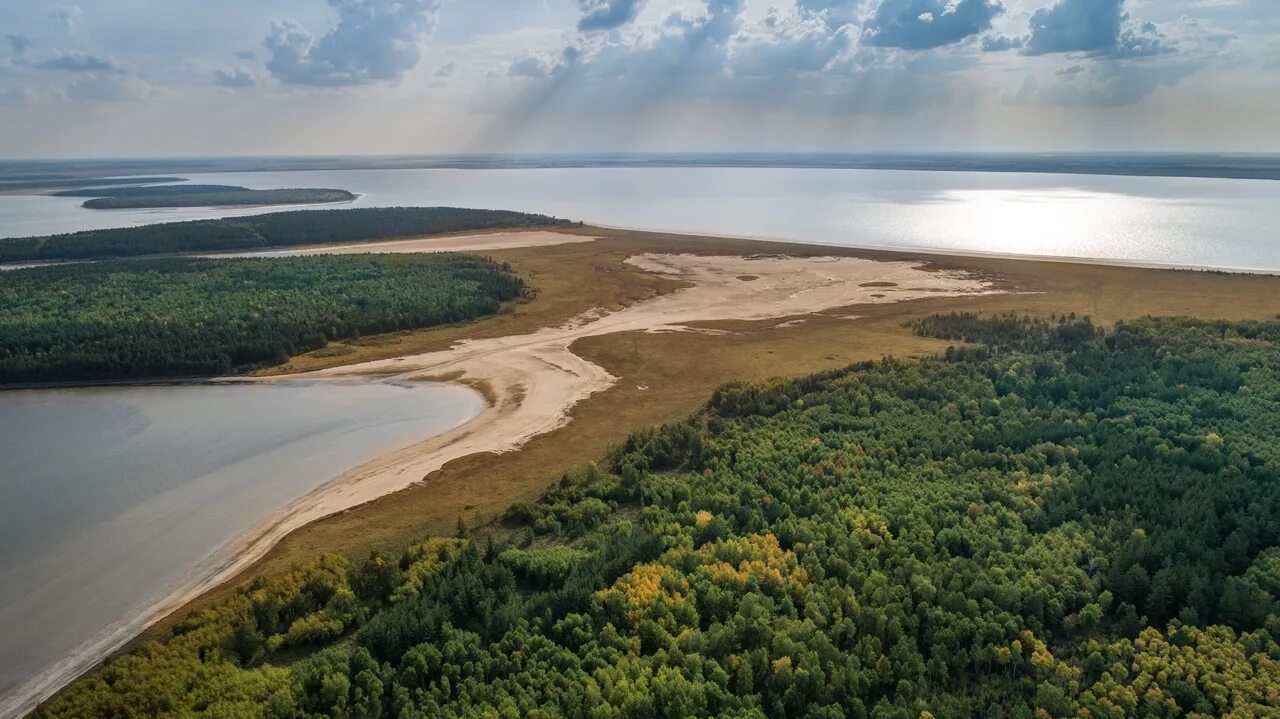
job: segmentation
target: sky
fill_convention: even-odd
[[[0,0],[0,158],[673,151],[1280,151],[1280,0],[218,0],[78,0],[74,3]]]

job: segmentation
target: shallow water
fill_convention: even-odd
[[[0,622],[0,698],[115,622],[135,617],[171,593],[194,566],[295,499],[374,457],[457,426],[482,411],[484,404],[478,393],[461,386],[417,383],[406,385],[363,381],[284,382],[268,385],[227,384],[81,388],[0,392]]]
[[[502,170],[364,170],[191,174],[190,182],[243,185],[258,188],[339,187],[361,194],[350,206],[451,205],[542,212],[596,224],[858,246],[1055,256],[1186,266],[1280,270],[1280,181],[1036,174],[780,168],[569,168]],[[251,214],[288,208],[85,211],[74,198],[0,196],[0,236],[20,236],[208,217]]]

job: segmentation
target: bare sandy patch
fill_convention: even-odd
[[[603,368],[573,353],[572,346],[578,339],[621,332],[725,332],[689,327],[694,323],[721,320],[760,320],[793,318],[857,304],[902,301],[925,297],[979,295],[993,292],[987,281],[962,272],[925,271],[920,262],[885,262],[847,257],[750,257],[679,254],[643,254],[626,261],[646,271],[688,282],[692,285],[612,312],[596,308],[561,325],[519,335],[461,341],[446,350],[368,362],[258,381],[349,376],[384,377],[386,381],[442,379],[483,388],[490,407],[465,425],[368,463],[300,499],[241,540],[229,564],[224,564],[218,579],[228,578],[261,557],[287,533],[309,522],[411,486],[455,459],[479,452],[503,453],[518,449],[531,439],[567,424],[574,406],[593,394],[610,388],[617,380]],[[749,283],[737,279],[744,273],[757,277]],[[875,281],[875,289],[859,285]]]

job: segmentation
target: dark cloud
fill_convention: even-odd
[[[915,50],[930,49],[956,43],[990,29],[993,19],[1005,11],[1003,5],[996,0],[884,0],[863,27],[863,43],[867,45]]]
[[[235,68],[216,69],[213,74],[215,83],[221,86],[228,87],[249,87],[257,84],[257,79],[253,72],[246,68],[240,67],[233,67]]]
[[[26,50],[30,48],[31,42],[28,38],[22,35],[11,33],[4,36],[11,55],[15,60],[23,60]]]
[[[84,13],[81,7],[77,5],[68,5],[52,10],[50,14],[52,18],[64,26],[68,32],[75,34],[79,32],[83,25]]]
[[[580,31],[592,31],[612,29],[626,24],[634,20],[644,4],[644,0],[576,0],[583,14],[579,21],[577,26]]]
[[[257,53],[252,50],[243,50],[235,53],[236,58],[247,61],[252,61],[257,59]]]
[[[421,60],[421,45],[434,29],[440,0],[327,0],[339,13],[338,24],[320,39],[292,20],[275,21],[264,44],[271,55],[266,67],[277,79],[290,84],[325,86],[357,85],[398,80]]]
[[[1060,0],[1055,5],[1037,10],[1030,19],[1031,34],[1026,46],[1026,53],[1034,55],[1073,52],[1100,52],[1114,47],[1125,15],[1123,8],[1124,0]]]
[[[35,67],[39,69],[75,72],[96,72],[113,73],[120,72],[120,68],[114,59],[108,56],[100,56],[78,51],[60,52],[49,58],[36,64]]]
[[[1030,19],[1030,33],[1023,50],[1027,55],[1041,55],[1055,53],[1083,53],[1091,55],[1124,58],[1146,57],[1172,52],[1173,48],[1163,37],[1154,22],[1132,22],[1124,8],[1125,0],[1059,0],[1054,5],[1038,9]]]

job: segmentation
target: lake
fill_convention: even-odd
[[[542,212],[601,225],[776,239],[853,246],[1067,257],[1167,265],[1280,271],[1280,181],[1039,174],[778,168],[558,168],[501,170],[400,169],[190,174],[190,182],[241,185],[257,188],[336,187],[361,194],[357,201],[340,206],[450,205]],[[186,219],[252,214],[289,208],[137,210],[85,210],[76,198],[0,196],[0,236],[23,236]]]
[[[137,617],[184,585],[194,567],[228,549],[227,544],[295,499],[375,457],[462,424],[485,407],[480,394],[459,385],[362,381],[286,381],[270,384],[173,385],[0,391],[0,565],[0,715],[6,715],[3,697],[86,642],[112,633],[117,623]]]

